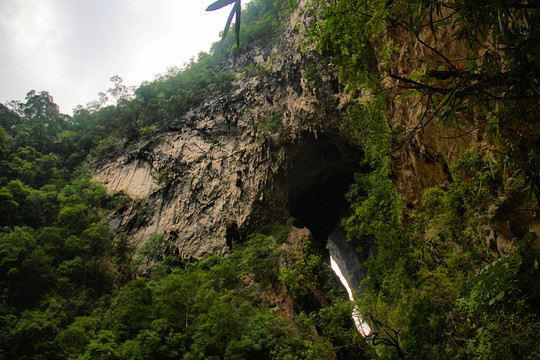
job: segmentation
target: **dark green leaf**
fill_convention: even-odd
[[[225,39],[226,36],[228,32],[230,25],[232,21],[232,19],[236,11],[236,7],[233,7],[233,8],[230,14],[226,23],[226,25],[223,31],[222,40]]]
[[[239,51],[240,43],[240,36],[241,16],[241,0],[237,0],[235,5],[236,15],[235,29],[235,33],[237,48],[237,52]]]
[[[206,11],[213,11],[221,8],[230,4],[234,3],[237,0],[219,0],[207,7]]]

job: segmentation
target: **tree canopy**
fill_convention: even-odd
[[[76,110],[72,117],[60,113],[49,92],[30,91],[24,101],[0,104],[0,359],[421,359],[425,358],[532,359],[540,358],[540,302],[538,232],[530,231],[530,223],[536,222],[540,184],[538,147],[539,9],[535,1],[476,1],[356,0],[310,1],[306,10],[313,15],[306,31],[313,46],[332,59],[350,102],[342,126],[356,136],[365,153],[365,162],[346,195],[350,208],[342,221],[349,238],[364,239],[376,249],[365,265],[367,272],[357,304],[375,332],[368,340],[361,337],[350,318],[353,306],[335,281],[318,248],[305,239],[291,252],[284,244],[291,225],[274,225],[251,235],[228,256],[211,256],[201,261],[183,258],[163,234],[152,234],[137,251],[126,234],[114,232],[105,221],[107,214],[134,201],[121,193],[110,194],[81,168],[82,161],[114,156],[120,144],[143,142],[211,95],[232,89],[236,75],[224,67],[225,60],[239,49],[239,30],[244,40],[242,52],[270,40],[279,30],[284,1],[253,0],[244,8],[240,22],[240,1],[222,0],[210,5],[211,10],[234,4],[221,41],[181,69],[173,69],[152,82],[146,82],[131,92],[116,75],[109,93],[118,103],[107,106],[107,95]],[[425,189],[417,205],[404,206],[392,179],[393,156],[419,131],[433,121],[463,137],[471,128],[481,134],[482,144],[465,150],[448,166],[449,184]],[[427,48],[437,60],[403,73],[389,62],[396,50],[394,42],[377,43],[388,30],[404,31],[411,43]],[[387,119],[389,104],[382,79],[391,79],[400,86],[396,102],[414,98],[423,105],[418,127],[403,133]],[[463,57],[450,60],[439,46],[449,39],[465,44]],[[515,237],[505,253],[493,241],[499,225]],[[235,40],[225,36],[235,14]],[[427,30],[436,45],[424,39]],[[267,114],[268,126],[272,125],[273,114]],[[161,173],[159,181],[167,181],[167,173]]]

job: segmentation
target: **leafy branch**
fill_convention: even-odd
[[[230,13],[223,31],[222,37],[222,41],[224,40],[227,34],[231,24],[234,15],[236,14],[235,30],[235,34],[237,47],[237,51],[239,51],[240,43],[240,36],[241,14],[241,0],[218,0],[210,5],[205,11],[213,11],[234,3],[233,7]]]

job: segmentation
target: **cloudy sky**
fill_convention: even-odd
[[[98,98],[98,92],[105,91],[111,87],[110,77],[119,74],[127,85],[138,85],[145,80],[152,81],[155,75],[165,73],[168,67],[179,67],[201,51],[209,51],[212,42],[217,41],[229,14],[230,7],[212,12],[205,12],[205,8],[214,0],[5,0],[0,0],[0,102],[5,103],[10,100],[23,100],[28,90],[47,91],[51,94],[63,113],[72,114],[72,109],[78,104],[84,105]]]

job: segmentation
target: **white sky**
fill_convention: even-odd
[[[180,67],[201,51],[209,51],[211,43],[219,40],[219,32],[224,28],[231,6],[212,12],[205,12],[206,7],[214,0],[4,0],[0,0],[0,102],[5,104],[8,100],[23,100],[28,90],[48,91],[60,107],[60,111],[71,115],[74,107],[78,104],[84,105],[98,98],[98,92],[105,91],[111,87],[110,77],[119,74],[125,85],[139,85],[143,80],[153,81],[154,75],[165,73],[168,67]]]

